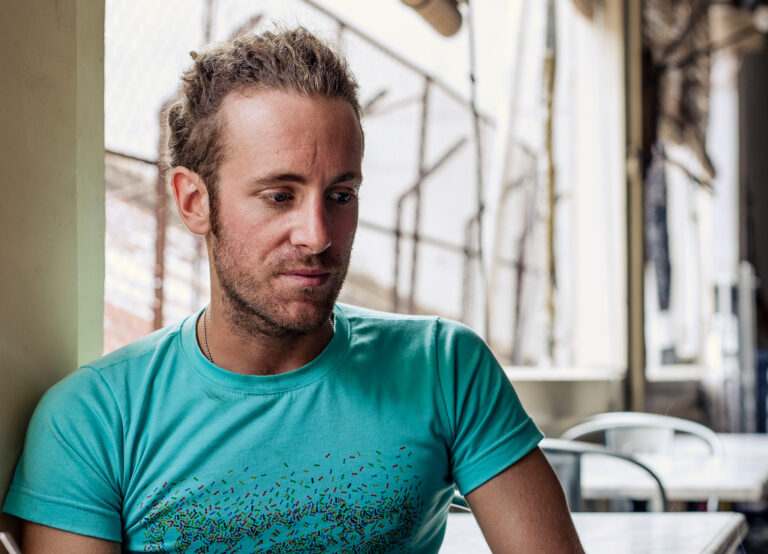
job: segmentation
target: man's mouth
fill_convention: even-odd
[[[319,287],[323,285],[329,280],[330,272],[324,269],[308,269],[296,269],[284,271],[279,275],[292,281],[297,285],[304,287]]]

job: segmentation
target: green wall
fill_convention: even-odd
[[[87,360],[97,357],[101,353],[104,264],[104,167],[103,116],[104,0],[0,0],[0,138],[0,393],[0,499],[4,498],[20,450],[28,418],[43,391]]]

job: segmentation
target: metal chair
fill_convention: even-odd
[[[725,452],[722,442],[717,434],[707,427],[695,422],[671,416],[637,412],[610,412],[595,415],[565,431],[560,438],[568,440],[582,439],[590,435],[602,434],[604,443],[609,449],[626,454],[659,453],[671,453],[673,437],[676,432],[685,433],[698,437],[709,447],[710,455],[716,457],[723,457]],[[719,500],[713,497],[707,500],[707,511],[717,511]]]
[[[595,444],[562,439],[545,438],[540,442],[539,446],[547,457],[563,487],[568,504],[571,511],[584,511],[584,502],[581,492],[581,464],[583,455],[598,455],[621,459],[642,469],[655,481],[658,489],[658,496],[650,505],[651,511],[667,511],[668,503],[665,489],[658,475],[649,467],[631,455],[618,452]]]
[[[472,511],[467,502],[465,498],[459,491],[455,486],[454,489],[454,495],[450,504],[449,509],[450,512],[470,512]]]

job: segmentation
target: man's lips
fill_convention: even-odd
[[[303,287],[317,287],[321,286],[327,282],[331,274],[327,270],[321,269],[295,269],[281,272],[280,276],[286,278]]]

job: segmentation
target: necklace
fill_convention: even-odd
[[[203,339],[205,350],[205,354],[208,360],[213,363],[212,355],[211,355],[207,339],[207,334],[206,321],[208,310],[207,306],[203,315],[203,320],[202,324],[203,330]]]

